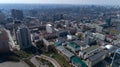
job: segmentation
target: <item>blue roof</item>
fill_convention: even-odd
[[[72,62],[78,65],[80,66],[78,67],[87,67],[87,65],[81,60],[76,56],[73,56],[71,59]]]
[[[60,42],[55,42],[55,46],[59,46],[63,44]]]
[[[80,48],[80,46],[79,46],[73,42],[70,42],[68,45],[75,49]]]

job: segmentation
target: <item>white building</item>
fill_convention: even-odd
[[[53,33],[53,29],[51,24],[47,24],[46,27],[47,34],[48,33]]]
[[[93,37],[94,36],[99,39],[101,40],[105,40],[105,35],[98,33],[93,33]]]
[[[98,32],[102,32],[103,29],[104,28],[98,25],[96,25],[96,31]]]

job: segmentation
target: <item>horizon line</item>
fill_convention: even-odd
[[[74,4],[62,3],[0,3],[0,5],[10,4],[10,5],[14,4],[18,5],[16,4],[21,5],[19,4],[29,5],[33,5],[31,4],[36,5],[34,4],[39,5],[73,5],[78,6],[76,5],[80,6],[78,5],[84,5],[93,6],[91,5],[100,6],[120,6],[120,5],[116,5],[104,4]]]

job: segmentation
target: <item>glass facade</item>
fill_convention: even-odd
[[[111,65],[111,67],[120,67],[120,49],[119,49],[115,52]]]

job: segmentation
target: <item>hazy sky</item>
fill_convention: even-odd
[[[120,5],[120,0],[0,0],[0,3],[40,3],[45,4],[43,3],[48,4],[92,4],[103,5],[101,4],[108,5]]]

